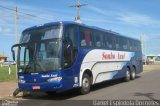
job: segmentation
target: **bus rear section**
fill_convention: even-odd
[[[142,65],[143,65],[142,60],[141,44],[140,41],[132,38],[126,37],[116,33],[108,31],[105,31],[97,28],[93,28],[81,26],[80,29],[80,52],[83,57],[82,64],[81,62],[80,76],[79,81],[80,79],[80,86],[85,89],[86,89],[86,91],[82,91],[83,93],[89,91],[90,87],[89,85],[91,85],[105,81],[110,80],[116,79],[123,78],[127,81],[135,79],[138,74],[142,73],[143,68]]]

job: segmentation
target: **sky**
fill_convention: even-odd
[[[90,26],[94,26],[114,31],[126,36],[139,39],[142,38],[143,44],[143,48],[144,54],[149,55],[156,55],[160,54],[160,13],[159,15],[160,8],[159,3],[160,5],[160,0],[81,0],[81,2],[89,5],[82,7],[80,12],[81,16],[82,23]],[[12,60],[11,47],[16,42],[15,27],[15,12],[13,11],[2,8],[1,6],[14,10],[17,5],[18,11],[18,34],[20,39],[22,31],[27,28],[33,26],[51,22],[60,21],[73,21],[77,14],[76,8],[68,7],[77,3],[77,0],[0,0],[0,54],[4,54],[8,56],[8,60]],[[31,15],[25,15],[29,13]]]

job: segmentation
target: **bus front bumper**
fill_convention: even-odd
[[[19,88],[23,91],[60,91],[64,89],[63,86],[64,85],[60,82],[44,82],[42,83],[18,83]]]

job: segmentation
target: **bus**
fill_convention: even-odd
[[[136,75],[140,74],[143,69],[142,64],[143,66],[142,55],[141,44],[139,40],[124,36],[118,33],[112,31],[90,26],[81,23],[66,21],[61,22],[54,22],[32,27],[25,30],[22,33],[19,43],[12,46],[11,50],[13,55],[13,59],[17,61],[18,83],[19,88],[23,91],[43,91],[47,93],[62,91],[64,91],[75,88],[79,88],[80,94],[85,94],[89,93],[92,85],[101,82],[110,80],[123,78],[127,81],[135,79]],[[18,48],[18,51],[16,59],[15,58],[15,47]]]

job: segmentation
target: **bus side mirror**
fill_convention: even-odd
[[[17,43],[15,46],[14,44],[11,48],[12,55],[14,62],[15,60],[15,51],[12,49],[18,45]]]
[[[14,62],[15,60],[15,52],[16,51],[12,50],[12,55]]]

